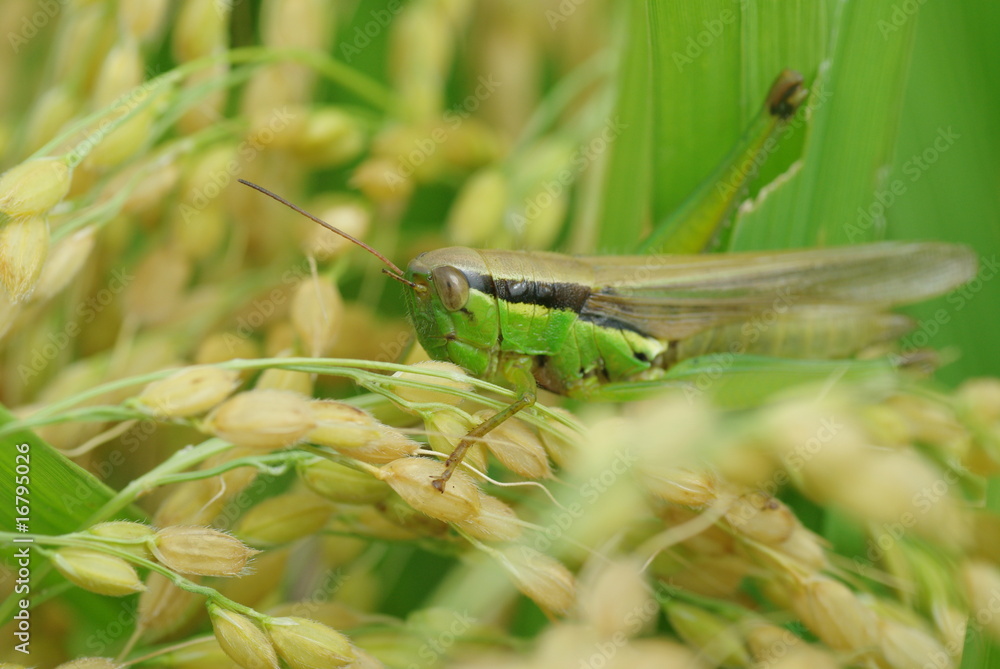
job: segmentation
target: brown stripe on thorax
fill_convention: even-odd
[[[568,310],[579,313],[591,293],[592,275],[589,269],[567,256],[540,252],[522,252],[479,250],[487,271],[483,273],[466,271],[471,287],[510,303],[529,303],[552,309]]]

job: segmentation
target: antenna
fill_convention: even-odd
[[[243,179],[238,179],[239,182],[256,190],[268,196],[318,224],[366,250],[384,263],[389,268],[382,270],[386,275],[411,287],[418,290],[422,287],[406,279],[401,269],[372,247],[292,203],[284,198],[261,186]]]

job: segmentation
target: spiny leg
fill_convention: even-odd
[[[537,393],[537,384],[531,371],[529,359],[518,359],[507,366],[504,375],[513,385],[518,396],[515,401],[486,420],[470,431],[458,444],[445,462],[445,468],[441,475],[432,480],[433,487],[438,491],[443,493],[447,483],[459,466],[468,450],[484,436],[520,411],[535,404]]]
[[[725,248],[724,237],[729,233],[723,227],[743,196],[747,186],[757,174],[757,169],[745,169],[746,165],[761,165],[770,152],[768,146],[796,112],[808,95],[801,74],[785,69],[774,81],[764,105],[727,156],[674,213],[654,226],[654,230],[638,249],[641,254],[671,253],[700,253],[715,247]]]

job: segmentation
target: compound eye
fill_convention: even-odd
[[[445,265],[432,270],[431,277],[444,307],[450,311],[455,311],[464,307],[469,298],[469,284],[464,274],[459,270],[452,266]]]

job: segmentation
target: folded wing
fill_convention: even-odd
[[[581,318],[616,324],[665,340],[683,339],[712,328],[750,319],[770,309],[794,317],[797,311],[816,313],[817,308],[830,307],[831,316],[855,311],[859,314],[880,312],[894,306],[917,302],[943,294],[974,277],[978,264],[974,253],[965,246],[934,242],[883,242],[851,247],[692,256],[598,256],[577,258],[593,270],[594,290],[581,309]]]

